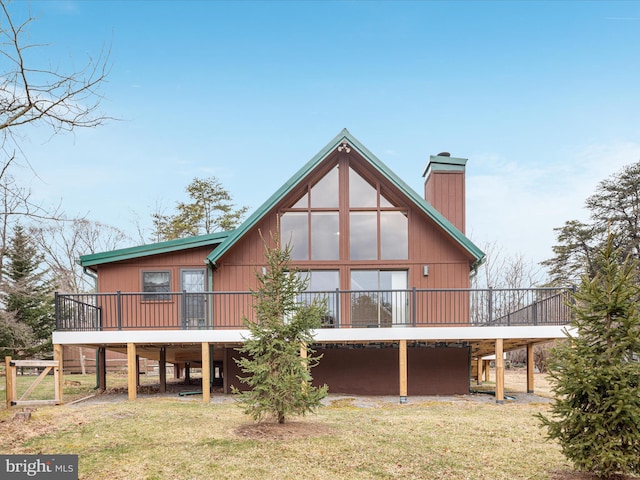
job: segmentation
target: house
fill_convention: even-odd
[[[567,292],[561,289],[481,290],[470,288],[470,279],[484,260],[484,253],[465,236],[465,159],[452,157],[447,153],[431,156],[423,172],[425,179],[424,196],[417,194],[345,129],[326,145],[235,230],[83,256],[80,261],[85,270],[97,278],[97,294],[57,294],[56,299],[56,330],[52,338],[59,358],[64,345],[95,347],[103,359],[106,351],[119,351],[128,354],[129,398],[135,398],[138,356],[159,361],[161,386],[166,385],[166,363],[177,367],[202,366],[204,386],[221,381],[225,392],[238,383],[237,349],[247,334],[241,318],[253,318],[251,289],[257,288],[255,273],[265,267],[263,237],[272,243],[271,232],[292,245],[292,263],[308,274],[308,296],[326,297],[329,309],[322,328],[316,331],[314,348],[324,356],[313,372],[315,383],[328,385],[331,392],[399,396],[402,402],[410,395],[468,394],[472,371],[481,382],[485,356],[495,354],[497,370],[497,401],[502,401],[504,393],[503,351],[524,347],[528,348],[528,389],[533,391],[533,345],[561,337],[570,317],[565,304]],[[203,388],[204,401],[209,401],[209,388]]]

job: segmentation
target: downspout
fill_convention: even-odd
[[[94,285],[93,287],[96,292],[97,290],[97,282],[98,278],[97,274],[96,274],[89,270],[88,269],[87,267],[83,267],[83,273],[90,277],[94,280]]]
[[[213,292],[213,270],[214,264],[207,262],[208,287],[210,292]],[[213,328],[213,293],[211,296],[211,301],[208,302],[208,312],[209,326]]]

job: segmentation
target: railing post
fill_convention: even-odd
[[[182,324],[184,329],[189,329],[190,327],[188,324],[187,300],[187,293],[184,289],[181,293],[182,301],[180,302],[182,307],[180,312],[178,312],[179,317],[183,318],[182,319]]]
[[[335,299],[334,306],[336,319],[335,317],[335,327],[333,328],[340,328],[340,313],[341,315],[340,308],[340,297],[339,288],[335,288]]]
[[[121,291],[117,291],[116,294],[116,303],[117,301],[116,308],[117,322],[118,330],[122,330],[122,312],[121,295]]]
[[[56,330],[60,330],[60,315],[59,302],[58,291],[54,292],[54,301],[55,321],[55,328]]]
[[[488,291],[488,325],[491,325],[493,322],[493,288],[489,286]]]
[[[411,306],[412,313],[411,311],[412,323],[413,327],[416,327],[417,323],[417,288],[414,286],[412,289],[412,308]]]

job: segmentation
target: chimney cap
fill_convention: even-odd
[[[450,172],[464,172],[466,167],[467,159],[465,158],[458,158],[443,154],[448,154],[448,152],[443,152],[438,155],[431,155],[427,164],[423,172],[423,177],[428,177],[431,171]]]
[[[438,153],[437,156],[444,157],[449,157],[451,156],[450,152],[440,152],[442,153]]]

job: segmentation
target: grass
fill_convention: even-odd
[[[302,471],[306,479],[335,478],[372,479],[376,478],[545,479],[555,470],[567,468],[556,446],[545,442],[533,414],[540,410],[540,405],[516,405],[498,406],[494,404],[459,401],[358,408],[346,405],[325,407],[312,417],[295,424],[295,432],[307,430],[312,436],[286,435],[254,438],[236,433],[249,422],[233,403],[204,405],[196,400],[164,399],[42,408],[33,413],[31,428],[43,430],[33,437],[3,436],[0,446],[4,453],[66,453],[79,455],[80,479],[205,479],[217,477],[236,479],[298,478]]]
[[[86,396],[94,394],[97,382],[95,374],[87,375],[64,375],[63,380],[63,399],[67,403]],[[54,399],[54,375],[47,375],[25,400],[41,400]],[[19,399],[32,384],[36,379],[38,375],[31,369],[25,369],[25,375],[17,375],[17,395]],[[124,389],[126,392],[127,382],[127,375],[110,374],[108,378],[108,385],[110,389]],[[6,384],[4,376],[4,368],[0,372],[0,409],[6,405]],[[141,375],[141,386],[148,385],[154,385],[159,382],[158,377]]]
[[[105,395],[97,402],[92,401],[53,407],[39,407],[28,422],[11,421],[13,410],[0,409],[0,451],[6,454],[78,454],[80,479],[163,479],[190,480],[216,478],[239,479],[303,478],[308,479],[341,478],[357,479],[418,478],[489,479],[555,479],[555,472],[570,470],[556,443],[547,442],[534,414],[548,409],[545,403],[508,403],[498,406],[492,401],[460,399],[419,401],[415,399],[404,405],[377,400],[365,406],[357,399],[336,397],[314,415],[278,426],[252,423],[233,402],[225,401],[203,405],[199,397],[145,397],[131,403],[113,395]],[[75,376],[66,377],[81,384],[65,387],[65,400],[69,400],[67,389],[75,388],[78,396],[90,393],[96,378]],[[110,386],[120,380],[109,378]]]

